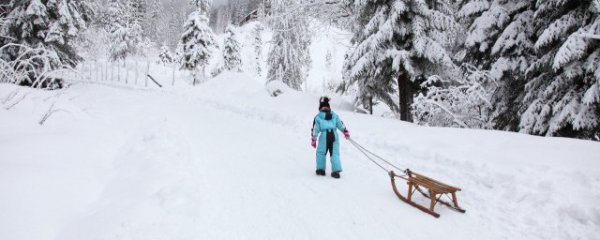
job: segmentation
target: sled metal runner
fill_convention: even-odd
[[[461,189],[438,181],[417,173],[413,172],[409,169],[404,170],[405,175],[398,175],[393,171],[389,171],[392,186],[395,193],[401,200],[414,207],[439,219],[440,215],[433,210],[438,203],[445,205],[451,209],[464,214],[466,211],[458,206],[456,194],[457,191],[461,191]],[[413,195],[417,191],[430,200],[430,204],[429,208],[412,201]],[[397,187],[396,182],[397,177],[404,180],[408,183],[408,193],[406,197],[400,193]],[[450,196],[451,203],[442,200],[442,196]],[[427,189],[426,193],[423,188]]]

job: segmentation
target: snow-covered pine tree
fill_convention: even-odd
[[[147,13],[147,7],[148,9],[147,1],[145,0],[129,0],[125,2],[127,5],[126,9],[128,9],[127,17],[130,18],[129,21],[133,21],[136,20],[140,22],[143,21]]]
[[[528,66],[534,61],[533,49],[533,45],[535,33],[532,6],[536,0],[530,0],[524,1],[520,0],[506,7],[509,10],[510,18],[509,24],[502,30],[491,49],[491,58],[493,61],[489,71],[491,80],[485,88],[494,89],[490,101],[493,107],[492,111],[489,117],[491,125],[496,129],[516,131],[522,110],[522,102],[524,95],[524,88],[526,81],[525,73]]]
[[[238,71],[242,71],[241,66],[240,45],[239,41],[237,39],[236,33],[234,27],[231,25],[229,25],[226,30],[225,34],[226,34],[224,41],[223,53],[224,61],[224,65],[225,69],[231,71],[233,70]]]
[[[181,42],[180,42],[178,43],[177,44],[177,48],[176,46],[173,62],[178,64],[180,67],[182,62],[183,56],[183,46]]]
[[[258,76],[261,76],[262,72],[261,63],[262,65],[262,48],[263,42],[261,32],[262,34],[263,26],[259,23],[257,23],[255,27],[254,27],[252,31],[252,35],[254,40],[253,42],[255,58],[256,72]]]
[[[142,40],[142,29],[139,21],[131,16],[131,11],[130,6],[122,3],[118,0],[112,0],[109,4],[108,16],[112,19],[109,28],[109,58],[114,61],[127,59],[127,57],[138,53]]]
[[[191,4],[197,8],[200,13],[207,17],[207,20],[210,14],[210,10],[212,5],[212,0],[191,0]]]
[[[460,9],[456,15],[457,20],[465,26],[467,30],[464,37],[465,38],[461,44],[460,52],[456,54],[460,61],[470,64],[480,69],[489,69],[492,61],[490,56],[491,47],[501,32],[509,23],[509,17],[505,5],[496,0],[467,0],[460,4]]]
[[[273,0],[272,5],[273,13],[271,17],[271,27],[273,31],[272,43],[267,60],[268,68],[267,78],[268,82],[277,81],[281,81],[291,88],[297,90],[301,90],[311,63],[309,51],[310,39],[310,32],[308,29],[308,24],[305,16],[303,16],[302,5],[293,0]]]
[[[462,52],[456,55],[463,56],[460,60],[466,69],[474,67],[477,76],[467,76],[480,78],[481,85],[489,92],[493,92],[489,100],[492,104],[493,108],[488,118],[492,126],[497,129],[517,131],[518,127],[521,104],[524,92],[525,71],[530,64],[533,56],[532,41],[535,32],[533,20],[533,7],[536,0],[472,0],[465,1],[457,15],[461,22],[465,23],[468,29],[463,43]],[[489,74],[479,74],[483,72],[489,72]]]
[[[205,10],[210,9],[211,0],[193,0],[192,4],[198,9],[189,15],[188,19],[184,24],[184,31],[179,42],[180,49],[178,50],[181,54],[180,59],[181,68],[190,71],[194,78],[194,85],[195,85],[199,77],[205,77],[205,68],[211,56],[211,49],[215,44],[214,34],[208,25],[209,21],[206,15],[208,12]]]
[[[31,85],[35,79],[46,72],[60,68],[66,65],[74,67],[82,60],[74,47],[75,40],[82,31],[87,28],[87,24],[93,16],[93,9],[89,0],[70,0],[54,1],[32,0],[11,0],[6,6],[8,12],[0,29],[0,46],[8,46],[0,53],[0,57],[5,61],[13,61],[23,54],[28,55],[21,57],[30,58],[34,52],[27,53],[25,48],[10,44],[18,44],[33,48],[44,48],[47,54],[43,57],[51,61],[32,60],[28,66],[30,74],[22,79],[14,79],[15,83],[25,85]]]
[[[169,64],[173,62],[173,56],[170,51],[168,46],[167,46],[165,42],[161,48],[159,56],[160,62],[164,64]]]
[[[453,19],[450,6],[441,0],[411,0],[407,1],[397,0],[356,0],[347,2],[349,7],[354,7],[354,21],[352,42],[354,46],[347,55],[344,68],[344,82],[339,88],[343,92],[356,85],[358,89],[357,102],[368,108],[373,97],[383,102],[393,110],[400,113],[401,120],[410,121],[410,112],[409,105],[412,100],[414,91],[412,85],[433,75],[440,75],[445,78],[453,79],[445,76],[454,71],[448,71],[455,67],[447,49],[451,46],[456,36],[455,32],[461,26]],[[394,99],[399,96],[399,103]]]
[[[332,51],[329,49],[326,50],[325,59],[325,69],[326,71],[323,77],[323,82],[324,90],[332,92],[335,91],[337,83],[333,81],[335,81],[335,74],[333,56]]]
[[[532,16],[537,26],[537,40],[534,46],[538,58],[527,70],[528,83],[524,86],[526,94],[524,98],[525,110],[521,117],[520,128],[521,132],[539,135],[577,137],[590,139],[600,132],[600,39],[586,38],[584,34],[589,33],[600,32],[600,3],[596,0],[548,0],[536,2],[536,13]]]

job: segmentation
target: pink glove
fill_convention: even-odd
[[[345,128],[343,132],[346,139],[350,139],[350,134],[348,130],[346,129]]]
[[[312,137],[311,144],[312,147],[315,148],[316,148],[317,144],[316,141],[317,143],[317,138],[316,137]]]

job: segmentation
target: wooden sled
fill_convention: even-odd
[[[434,212],[434,208],[437,203],[440,203],[458,212],[465,213],[466,211],[458,206],[456,194],[457,191],[461,191],[461,189],[438,181],[417,173],[413,172],[409,169],[408,169],[403,172],[407,175],[398,175],[392,171],[389,172],[393,189],[396,195],[403,201],[414,207],[439,219],[440,214]],[[429,208],[418,204],[412,201],[412,196],[415,191],[419,191],[424,196],[430,199],[430,204]],[[396,178],[400,178],[406,180],[408,185],[408,194],[406,198],[401,194],[397,188],[395,180]],[[452,204],[440,199],[445,195],[451,195]],[[422,189],[427,188],[427,193]]]

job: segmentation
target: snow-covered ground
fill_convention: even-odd
[[[317,113],[318,95],[289,91],[277,98],[270,97],[261,80],[242,74],[226,73],[195,88],[139,89],[108,84],[80,83],[60,92],[46,92],[4,84],[0,87],[0,239],[20,240],[71,239],[431,239],[596,239],[600,234],[600,189],[600,143],[558,138],[544,138],[504,132],[420,127],[395,120],[353,113],[347,103],[336,101],[334,107],[345,122],[355,140],[397,164],[461,187],[459,202],[468,212],[461,215],[442,206],[436,207],[441,217],[436,219],[400,201],[393,193],[386,173],[367,160],[344,139],[341,150],[344,171],[340,180],[314,175],[314,151],[310,146],[309,133],[313,116]],[[38,122],[53,104],[54,112],[41,127]]]

